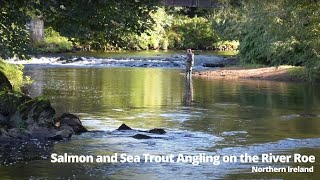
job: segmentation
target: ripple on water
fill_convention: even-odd
[[[87,117],[82,119],[82,124],[90,130],[95,130],[110,131],[114,129],[114,127],[120,123],[121,122],[117,120],[112,118],[108,118],[106,117],[102,119],[103,118],[93,118]]]
[[[296,139],[289,138],[281,140],[280,140],[276,142],[272,142],[264,143],[249,145],[250,146],[234,147],[223,148],[219,150],[218,149],[219,154],[225,155],[229,154],[235,155],[239,155],[245,152],[251,155],[257,155],[268,152],[280,152],[302,148],[320,148],[320,138],[316,138]]]
[[[239,107],[240,105],[236,103],[229,102],[226,102],[222,103],[214,103],[214,105],[221,107],[223,107],[228,106],[228,107],[232,106]]]
[[[114,111],[120,112],[124,112],[126,110],[120,109],[111,109]]]
[[[176,113],[166,113],[158,115],[161,117],[164,117],[172,121],[177,121],[182,122],[190,120],[193,116],[192,114]]]
[[[234,136],[240,134],[247,134],[247,132],[245,131],[227,131],[229,132],[224,132],[220,135],[227,136]]]
[[[78,146],[82,146],[81,149],[86,149],[90,150],[95,149],[99,152],[101,151],[101,147],[109,151],[130,153],[131,154],[140,154],[149,153],[160,154],[158,153],[169,154],[175,152],[187,153],[194,152],[202,152],[203,150],[215,145],[218,142],[223,140],[223,138],[211,134],[195,132],[185,131],[170,130],[164,135],[145,133],[137,130],[127,131],[120,131],[114,130],[114,131],[86,133],[80,136],[75,137],[72,143],[76,143]],[[132,136],[139,133],[140,134],[145,134],[152,137],[152,139],[145,139],[139,140],[132,138]],[[82,141],[88,141],[86,140],[91,139],[87,144]]]
[[[312,114],[289,114],[291,115],[286,115],[280,116],[281,120],[290,120],[298,118],[320,118],[320,115]]]
[[[203,115],[203,112],[200,112],[206,110],[204,109],[186,108],[180,108],[182,109],[179,109],[168,111],[159,115],[161,117],[163,117],[170,121],[174,121],[183,122],[190,120],[191,118],[195,118],[200,117]]]

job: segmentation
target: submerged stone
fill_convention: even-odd
[[[75,59],[72,61],[74,62],[82,61],[86,60],[82,57],[79,57]]]
[[[149,132],[147,133],[160,134],[164,134],[167,132],[163,129],[157,128],[153,128],[155,129],[152,129],[146,132]]]
[[[73,133],[72,131],[66,129],[62,129],[64,130],[58,131],[54,134],[54,136],[47,138],[50,140],[58,140],[56,141],[65,140],[69,140],[71,137]]]
[[[217,63],[218,64],[214,63],[207,63],[203,64],[203,67],[225,67],[225,64]]]
[[[315,114],[310,114],[304,113],[306,114],[299,114],[300,117],[308,118],[312,118],[317,117],[319,116]]]
[[[134,137],[132,138],[139,139],[150,139],[153,137],[142,134],[137,134],[131,137]]]

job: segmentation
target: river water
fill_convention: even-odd
[[[41,179],[45,177],[49,179],[201,179],[238,179],[259,178],[318,179],[320,175],[319,169],[320,147],[320,97],[319,86],[312,87],[302,83],[271,82],[267,81],[213,80],[194,78],[191,82],[187,82],[179,69],[151,68],[62,68],[26,67],[26,74],[31,76],[35,81],[31,89],[31,96],[44,95],[50,99],[58,114],[65,112],[73,113],[79,116],[86,127],[91,130],[101,130],[96,132],[73,136],[71,141],[55,143],[48,153],[83,155],[108,155],[124,153],[141,156],[146,153],[157,155],[179,154],[192,155],[200,154],[225,156],[230,155],[239,156],[245,153],[259,156],[263,153],[290,155],[297,153],[316,156],[316,162],[312,164],[308,163],[245,163],[237,162],[214,165],[210,163],[202,163],[196,166],[189,163],[163,163],[149,162],[127,163],[51,163],[49,156],[41,156],[0,167],[0,179]],[[315,173],[251,173],[251,167],[256,165],[261,166],[314,166]],[[163,128],[168,132],[164,135],[150,135],[155,138],[142,140],[131,138],[138,132],[124,132],[114,131],[123,123],[137,130],[146,130],[154,128]]]

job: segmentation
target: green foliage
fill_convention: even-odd
[[[180,48],[179,49],[183,48],[202,49],[211,49],[213,48],[213,44],[217,42],[218,40],[218,36],[214,33],[211,22],[206,19],[207,18],[198,17],[190,18],[183,16],[180,16],[176,17],[168,34],[169,44],[176,48]]]
[[[27,26],[33,16],[44,20],[46,26],[51,27],[46,29],[45,40],[36,44],[36,50],[43,52],[60,52],[69,51],[74,44],[83,49],[92,50],[137,49],[135,50],[146,49],[190,48],[197,49],[221,49],[236,48],[236,44],[220,40],[220,39],[212,27],[212,21],[209,21],[209,17],[215,17],[215,11],[195,8],[161,8],[157,6],[158,1],[148,0],[111,1],[103,0],[94,1],[88,0],[77,1],[79,0],[63,1],[57,0],[40,1],[36,0],[26,1],[15,0],[11,1],[1,1],[1,9],[0,29],[0,57],[9,57],[18,56],[24,59],[29,52],[29,34]]]
[[[37,0],[25,1],[18,0],[6,1],[0,0],[0,57],[4,58],[16,56],[25,59],[30,52],[29,45],[29,34],[27,25],[30,21],[32,17],[42,18],[48,26],[52,27],[64,36],[82,44],[94,45],[96,49],[103,48],[108,44],[115,46],[120,42],[123,34],[134,33],[139,35],[152,27],[153,23],[150,13],[156,9],[157,1],[149,0],[138,0],[118,1],[96,0],[98,1],[84,0],[80,1],[76,0],[65,1],[55,0],[41,1]],[[45,42],[38,45],[39,50],[50,51],[65,50],[70,48],[70,44],[64,39],[60,37],[58,38],[47,38]]]
[[[27,26],[33,16],[44,20],[46,26],[51,27],[46,29],[45,40],[36,44],[36,50],[42,52],[60,52],[69,51],[72,45],[78,45],[81,49],[93,50],[136,49],[134,50],[147,49],[189,48],[198,49],[211,49],[227,47],[234,47],[222,44],[215,44],[221,40],[212,28],[212,22],[207,19],[214,14],[211,10],[207,10],[195,8],[159,8],[157,5],[158,1],[148,0],[109,1],[105,0],[99,0],[95,1],[87,0],[77,1],[79,0],[63,1],[57,0],[40,1],[36,0],[26,1],[15,0],[11,1],[1,1],[1,14],[0,25],[0,57],[9,57],[18,56],[24,59],[29,52],[29,34]]]
[[[39,42],[35,45],[35,49],[39,52],[52,53],[62,52],[66,52],[71,50],[73,46],[71,42],[65,37],[60,36],[60,34],[49,27],[45,29],[45,37],[44,41],[40,42]]]
[[[167,29],[169,29],[172,23],[172,16],[166,13],[165,9],[161,8],[159,8],[156,12],[150,13],[150,17],[153,19],[154,23],[151,28],[147,30],[144,33],[140,34],[132,32],[127,34],[124,34],[122,37],[121,43],[119,43],[119,46],[125,49],[143,50],[154,49],[167,49],[168,47],[168,41],[166,33],[167,33]]]
[[[22,87],[26,85],[31,84],[32,82],[31,78],[28,76],[24,76],[23,73],[23,65],[18,65],[10,64],[6,62],[0,58],[0,69],[6,76],[10,82],[13,87],[14,90],[20,92]]]
[[[72,38],[74,42],[78,42],[82,45],[93,45],[97,49],[104,49],[107,44],[114,46],[118,46],[122,39],[122,36],[129,33],[140,34],[151,28],[153,24],[153,20],[149,13],[157,9],[156,1],[148,0],[141,0],[115,1],[97,0],[98,1],[85,0],[81,1],[75,0],[69,1],[57,1],[60,2],[52,5],[54,11],[48,13],[50,16],[46,19],[49,26],[51,26],[61,34],[61,35],[71,39]]]
[[[234,50],[238,49],[239,45],[239,42],[234,40],[232,41],[219,41],[213,44],[213,46],[215,49],[222,50]]]
[[[307,79],[306,72],[305,73],[305,68],[303,67],[293,67],[289,69],[288,72],[289,76],[294,77],[300,79]]]
[[[214,22],[214,26],[217,32],[223,37],[227,39],[236,39],[240,41],[239,54],[240,60],[245,63],[253,63],[271,65],[279,65],[283,64],[296,65],[302,65],[306,67],[306,72],[310,80],[318,76],[320,71],[320,2],[316,0],[289,1],[285,0],[271,1],[256,1],[258,0],[240,1],[235,5],[231,5],[230,0],[225,1],[229,9],[221,8],[217,15],[218,16]]]
[[[237,49],[239,43],[235,41],[220,41],[220,39],[214,31],[212,27],[212,22],[207,19],[209,18],[201,17],[188,17],[188,15],[184,15],[184,8],[179,8],[175,10],[171,9],[167,10],[163,8],[158,8],[157,11],[150,13],[151,18],[155,21],[152,27],[142,34],[132,33],[123,34],[121,38],[121,42],[117,44],[117,48],[124,49],[144,50],[153,49],[184,49],[188,48],[197,49],[221,49],[219,50]],[[115,49],[116,47],[111,47],[111,49]],[[183,12],[181,15],[181,11]]]
[[[0,57],[5,58],[16,56],[22,58],[26,58],[26,55],[29,49],[29,37],[27,27],[27,23],[30,19],[30,17],[26,15],[26,7],[28,7],[28,3],[24,1],[3,1],[1,0],[0,3],[0,42]]]

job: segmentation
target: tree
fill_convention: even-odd
[[[0,3],[0,57],[6,58],[14,56],[17,56],[21,58],[25,58],[29,48],[29,36],[27,24],[30,20],[30,16],[28,16],[26,10],[29,6],[28,2],[18,0],[14,1],[9,1],[1,0]]]
[[[112,45],[116,45],[121,41],[123,34],[134,33],[141,34],[153,26],[153,20],[150,14],[151,11],[155,11],[157,7],[156,1],[148,0],[130,0],[126,1],[106,0],[99,0],[95,1],[87,0],[77,1],[79,0],[64,1],[60,0],[53,5],[51,5],[52,9],[46,12],[47,14],[45,18],[48,25],[51,26],[62,35],[67,37],[71,40],[85,44],[95,44],[95,46],[103,48],[108,43]]]
[[[127,32],[132,32],[141,33],[152,27],[153,21],[149,12],[157,9],[157,1],[149,0],[130,0],[126,1],[106,0],[72,0],[68,1],[58,0],[50,0],[46,1],[36,0],[27,1],[19,0],[14,0],[8,1],[4,0],[0,0],[0,57],[7,58],[7,57],[18,56],[24,59],[29,52],[29,37],[28,24],[32,17],[37,17],[45,20],[45,25],[50,26],[72,40],[90,44],[95,43],[99,46],[104,46],[107,42],[113,44],[117,44],[123,34]]]
[[[232,4],[233,0],[224,0],[225,5],[220,10],[215,22],[215,29],[223,35],[221,37],[236,39],[240,41],[239,56],[240,60],[245,63],[254,63],[272,65],[290,64],[293,65],[302,65],[306,67],[310,78],[320,72],[320,2],[317,0],[303,0],[299,1],[281,0],[262,1],[252,0],[244,0],[240,1],[236,4]]]

